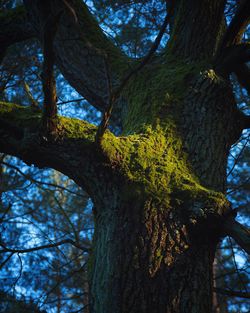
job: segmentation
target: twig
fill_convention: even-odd
[[[69,103],[76,102],[80,102],[86,99],[84,98],[80,98],[76,99],[70,100],[58,102],[57,105],[63,105]]]
[[[39,246],[31,248],[23,249],[14,249],[6,247],[4,244],[0,243],[0,245],[2,248],[0,251],[0,253],[4,253],[8,252],[21,254],[30,252],[37,251],[44,249],[52,248],[57,247],[64,244],[70,244],[84,252],[89,252],[90,249],[86,247],[83,247],[74,242],[74,241],[70,239],[66,239],[55,243]]]
[[[0,265],[0,271],[4,266],[11,258],[14,254],[13,251]]]
[[[114,101],[117,100],[121,93],[124,88],[128,82],[131,78],[133,76],[139,72],[150,60],[158,48],[167,26],[171,17],[171,13],[167,13],[163,23],[159,32],[155,40],[148,53],[143,59],[139,65],[133,70],[125,76],[120,85],[114,92],[113,97]]]
[[[235,256],[235,254],[231,238],[229,238],[230,246],[231,244],[231,249],[233,256],[233,261],[236,272],[239,280],[241,284],[247,293],[247,289],[243,281],[239,271]],[[250,231],[249,234],[250,236]]]
[[[33,183],[40,185],[44,185],[58,189],[60,189],[68,192],[77,196],[85,198],[84,197],[84,195],[82,195],[76,192],[72,191],[69,189],[65,187],[57,185],[58,184],[49,183],[37,180],[21,171],[19,168],[13,165],[3,161],[1,162],[0,163],[2,164],[17,171],[19,173],[24,177]]]
[[[16,285],[20,279],[22,275],[23,267],[22,259],[20,255],[19,254],[18,252],[17,254],[19,261],[20,265],[19,274],[15,280],[12,286],[12,287],[15,292]]]
[[[44,295],[41,297],[46,298],[43,301],[42,306],[41,304],[40,308],[44,306],[47,302],[47,300],[49,296],[58,286],[64,282],[68,281],[67,280],[72,278],[75,274],[79,274],[87,266],[87,262],[86,262],[78,269],[73,271],[68,275],[66,277],[62,277],[59,281],[57,281],[55,285]]]
[[[244,143],[242,148],[238,154],[236,158],[234,158],[235,160],[233,165],[229,172],[228,171],[227,177],[229,177],[233,171],[238,162],[244,151],[247,146],[248,143],[250,138],[250,133],[247,138],[245,143]]]

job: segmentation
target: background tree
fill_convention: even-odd
[[[202,11],[213,1],[199,5],[194,1],[194,16],[204,16],[204,22],[197,17],[196,29],[190,22],[184,4],[176,2],[173,8],[168,7],[171,14],[170,29],[171,35],[167,51],[155,58],[130,79],[130,83],[114,106],[114,115],[123,121],[124,134],[134,134],[117,140],[107,132],[99,143],[91,144],[96,132],[91,126],[84,145],[85,170],[91,174],[92,183],[72,172],[71,164],[63,145],[76,141],[77,150],[82,143],[80,125],[77,121],[77,137],[68,126],[73,122],[59,120],[57,137],[48,137],[45,130],[36,132],[35,124],[40,112],[32,109],[31,134],[26,124],[27,118],[20,116],[22,120],[18,125],[27,128],[21,139],[24,146],[19,153],[15,152],[15,140],[20,140],[20,129],[3,120],[4,132],[9,131],[14,138],[3,150],[43,166],[50,166],[48,156],[40,156],[39,145],[46,155],[48,150],[54,167],[60,169],[86,188],[91,195],[95,189],[94,196],[97,225],[96,246],[97,261],[110,260],[105,269],[98,262],[98,272],[93,284],[92,295],[101,301],[94,301],[97,310],[104,311],[108,302],[114,310],[124,304],[124,311],[128,310],[129,302],[125,293],[136,295],[130,297],[131,305],[135,311],[169,310],[186,311],[185,292],[195,303],[194,310],[208,312],[210,304],[205,304],[199,292],[190,294],[192,287],[175,273],[185,263],[194,282],[197,274],[188,261],[189,257],[200,254],[201,258],[196,265],[205,279],[211,279],[211,259],[207,260],[206,253],[213,250],[218,238],[225,235],[230,214],[228,206],[221,195],[213,191],[225,191],[225,164],[230,142],[235,139],[234,129],[238,126],[239,130],[247,126],[247,119],[235,109],[227,81],[229,71],[235,71],[241,83],[247,75],[242,75],[241,61],[247,61],[247,46],[243,45],[224,50],[217,42],[223,46],[226,37],[228,43],[246,27],[248,4],[242,3],[244,11],[230,12],[234,17],[224,38],[218,27],[223,18],[224,2],[214,6],[210,13]],[[60,69],[72,84],[93,104],[103,111],[109,110],[109,99],[113,90],[119,90],[119,75],[121,83],[131,72],[131,62],[107,41],[96,28],[98,39],[93,36],[95,30],[91,27],[96,25],[88,14],[86,8],[76,1],[65,2],[65,11],[57,10],[56,0],[50,9],[48,3],[40,7],[43,16],[35,16],[38,2],[26,6],[38,24],[35,28],[43,39],[46,12],[55,17],[62,14],[57,26],[54,44],[56,60]],[[3,36],[6,44],[35,35],[22,23],[21,36],[15,37],[17,33],[13,32]],[[127,225],[129,246],[124,248],[115,235],[124,229],[123,225]],[[130,288],[126,288],[125,271],[128,267],[131,274],[136,273],[137,281],[144,288],[139,288],[131,277]],[[204,42],[198,43],[201,39],[197,25],[206,26],[209,34]],[[83,54],[72,62],[71,54],[64,55],[78,47]],[[102,292],[110,283],[114,288],[115,298]],[[247,237],[237,235],[236,239],[247,249]],[[88,162],[92,147],[96,158],[95,166]],[[217,16],[217,25],[206,22],[211,16]],[[31,157],[29,152],[34,143],[38,155]],[[62,158],[57,159],[53,150],[57,147],[62,153]],[[65,26],[67,16],[70,46],[67,42]],[[148,93],[140,94],[139,89],[144,87],[146,83],[149,87]],[[108,236],[116,238],[116,254]],[[183,39],[190,35],[196,39],[196,44]],[[173,295],[179,287],[183,291],[179,298]],[[141,52],[132,51],[127,54],[139,57]],[[222,106],[228,92],[229,106]],[[211,288],[205,284],[203,292],[211,293]],[[182,36],[182,27],[186,24],[186,37]],[[197,125],[200,131],[192,133],[193,125]],[[75,156],[74,168],[78,168],[80,164]],[[196,233],[202,238],[201,242],[195,242]],[[120,291],[115,282],[125,284]],[[73,31],[80,34],[79,39],[72,36]],[[230,225],[230,232],[234,238],[236,233]],[[117,273],[112,273],[115,268],[110,263],[117,264]],[[84,73],[77,73],[77,68],[84,68]],[[131,30],[137,19],[131,19]],[[182,281],[182,287],[176,285],[177,280]],[[123,105],[123,117],[118,117]],[[107,250],[102,251],[103,239]],[[211,121],[211,115],[216,116],[216,121]],[[123,253],[128,257],[121,262]],[[210,150],[211,156],[203,155]],[[157,146],[159,151],[154,151],[153,146]],[[115,1],[110,7],[118,6]],[[228,121],[224,116],[226,108]],[[207,230],[214,233],[207,236]],[[239,55],[241,59],[235,67]],[[223,92],[225,98],[218,97]],[[150,297],[146,295],[150,287]],[[154,69],[155,77],[150,76]],[[10,107],[3,106],[8,112]],[[215,228],[210,228],[211,224],[215,224]],[[104,178],[108,176],[111,183]],[[112,185],[113,179],[117,188]],[[115,280],[110,282],[112,275]],[[141,9],[147,7],[147,2]],[[155,295],[151,294],[152,287]]]

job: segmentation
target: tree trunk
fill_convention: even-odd
[[[195,66],[189,66],[172,59],[172,66],[163,70],[165,77],[159,81],[160,72],[152,77],[146,70],[132,82],[127,91],[129,102],[128,119],[125,123],[127,132],[134,134],[121,139],[120,145],[106,143],[102,148],[115,169],[120,168],[118,177],[105,184],[107,189],[95,198],[96,226],[94,249],[90,262],[92,272],[91,276],[92,312],[135,313],[169,313],[178,312],[207,313],[212,312],[212,267],[216,246],[222,233],[223,216],[229,213],[229,204],[224,198],[227,156],[230,146],[238,134],[234,131],[238,116],[229,82],[218,76],[212,69],[204,70]]]
[[[213,260],[215,245],[215,241],[207,242],[196,242],[195,238],[188,238],[186,227],[180,221],[177,217],[171,216],[172,212],[162,204],[156,203],[152,199],[145,202],[144,206],[136,205],[137,199],[129,199],[128,203],[116,210],[118,214],[108,214],[106,210],[101,214],[97,216],[97,223],[95,251],[92,279],[92,312],[156,312],[161,313],[172,312],[211,312],[212,273],[211,268]]]
[[[183,1],[167,2],[174,7],[170,28],[171,32],[167,50],[137,73],[123,91],[122,99],[126,105],[123,109],[124,136],[118,138],[106,131],[100,143],[95,142],[96,127],[73,119],[58,118],[63,131],[60,140],[44,142],[29,135],[35,128],[27,123],[27,110],[14,105],[10,106],[3,104],[1,126],[4,136],[11,140],[0,139],[2,152],[21,157],[24,161],[58,169],[73,179],[89,193],[95,205],[95,229],[94,244],[89,263],[90,295],[90,313],[212,313],[212,267],[216,246],[221,237],[225,235],[223,225],[231,211],[230,205],[224,196],[225,188],[227,159],[230,147],[238,138],[243,128],[241,116],[235,103],[229,79],[221,76],[215,61],[217,50],[223,34],[225,0]],[[69,82],[101,111],[105,111],[107,107],[106,63],[110,64],[111,76],[116,86],[127,71],[130,61],[105,37],[81,0],[65,1],[54,44],[56,63]],[[25,4],[37,34],[41,38],[42,26],[46,20],[40,9],[46,2],[25,0]],[[62,1],[51,1],[51,10],[58,13],[61,9]],[[246,233],[238,242],[248,243]],[[29,113],[37,126],[38,117]],[[234,232],[239,237],[239,226]],[[70,6],[76,14],[75,19]]]

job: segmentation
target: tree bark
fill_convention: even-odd
[[[117,158],[126,181],[109,183],[108,195],[99,197],[106,199],[96,203],[96,228],[94,250],[91,262],[93,269],[91,281],[92,305],[92,312],[160,312],[164,313],[183,312],[212,312],[212,267],[216,246],[223,233],[223,223],[230,211],[230,206],[224,198],[227,156],[231,145],[239,134],[234,130],[238,123],[238,115],[232,94],[230,83],[217,76],[213,70],[202,71],[188,70],[180,79],[185,81],[186,75],[194,77],[183,88],[183,98],[168,98],[164,102],[157,100],[165,98],[159,94],[161,85],[154,89],[149,87],[149,92],[143,91],[142,99],[147,99],[148,103],[137,103],[144,119],[133,119],[131,115],[135,113],[135,103],[130,104],[128,132],[140,133],[128,137],[123,141],[130,140],[118,148],[108,145],[103,147],[110,159]],[[145,71],[131,83],[131,99],[139,98],[139,83],[142,87],[149,79]],[[177,62],[174,66],[163,71],[178,72],[182,66]],[[165,81],[163,92],[173,83],[170,79]],[[124,145],[128,145],[128,156],[124,155]],[[153,87],[155,77],[147,84]],[[157,99],[155,104],[152,99]]]
[[[174,1],[176,7],[171,22],[171,38],[166,52],[153,63],[147,65],[131,79],[122,95],[128,105],[123,121],[124,129],[123,137],[116,137],[107,131],[98,145],[94,141],[97,128],[85,122],[61,118],[58,124],[62,127],[61,137],[55,141],[44,141],[38,137],[36,130],[42,115],[10,104],[1,104],[0,151],[20,157],[26,162],[55,168],[72,178],[90,194],[95,206],[95,232],[93,249],[89,262],[90,290],[90,312],[97,313],[212,313],[212,266],[217,243],[229,230],[232,212],[229,202],[225,199],[226,165],[230,147],[239,137],[244,126],[241,115],[237,108],[229,79],[222,77],[213,65],[216,50],[222,37],[223,13],[225,1]],[[127,64],[122,55],[104,36],[81,1],[73,0],[70,3],[82,28],[65,6],[55,39],[55,56],[57,64],[68,81],[97,107],[102,110],[106,108],[105,98],[107,93],[104,71],[104,59],[108,61],[115,81],[121,77]],[[44,17],[38,7],[44,2],[25,0],[25,4],[39,38]],[[239,227],[232,232],[247,248],[250,241],[246,231],[243,237]],[[59,1],[54,0],[51,9],[57,12]],[[107,52],[99,51],[108,45]],[[204,37],[203,25],[208,36]],[[95,34],[99,40],[92,40]],[[75,38],[76,32],[80,37]]]

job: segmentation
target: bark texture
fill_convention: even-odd
[[[217,242],[223,237],[230,223],[226,222],[231,213],[230,205],[224,196],[227,158],[230,147],[239,137],[244,127],[241,114],[236,106],[231,85],[227,75],[222,76],[214,64],[219,43],[223,36],[224,18],[223,13],[225,1],[173,1],[171,9],[174,13],[171,19],[171,37],[166,51],[152,63],[147,65],[131,79],[122,95],[127,105],[123,119],[124,131],[123,136],[116,137],[107,130],[98,146],[94,140],[97,128],[83,121],[59,118],[60,138],[46,141],[39,137],[37,130],[41,119],[41,113],[10,104],[1,104],[1,152],[18,156],[26,162],[55,168],[66,174],[87,190],[93,199],[96,228],[93,249],[89,262],[90,296],[90,312],[98,313],[212,313],[212,265]],[[84,4],[80,0],[62,1],[69,4],[60,7],[61,1],[54,0],[46,3],[55,14],[62,10],[54,45],[56,62],[66,79],[95,106],[103,111],[106,107],[107,85],[105,61],[110,66],[113,85],[117,84],[126,71],[128,61],[123,55],[103,34]],[[37,36],[40,40],[46,17],[41,9],[45,2],[25,0],[24,2]],[[248,233],[244,231],[244,237],[237,224],[233,232],[247,247],[249,240]]]

